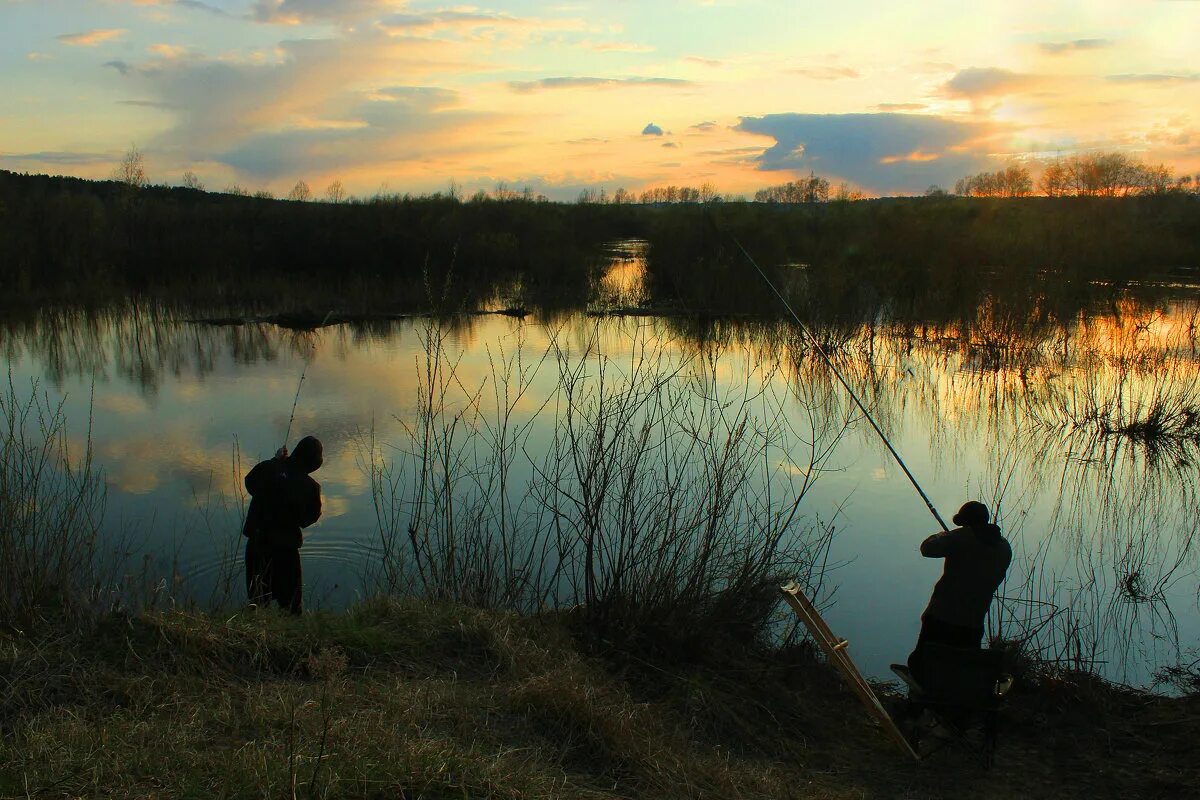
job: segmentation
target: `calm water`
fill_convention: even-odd
[[[443,401],[464,419],[494,406],[497,387],[524,385],[511,415],[523,438],[510,485],[521,487],[538,479],[532,464],[550,447],[563,396],[560,363],[581,365],[583,382],[597,381],[602,364],[617,383],[638,369],[658,370],[726,405],[750,402],[756,418],[778,435],[759,476],[783,494],[814,477],[800,505],[806,525],[832,525],[829,623],[846,639],[864,673],[887,678],[887,663],[905,658],[941,563],[920,558],[916,545],[938,526],[867,424],[855,415],[825,367],[783,326],[723,326],[701,344],[670,319],[571,315],[552,320],[481,315],[436,327],[423,318],[295,333],[265,323],[220,327],[185,321],[188,314],[128,308],[90,316],[45,312],[38,323],[8,326],[0,355],[15,382],[65,399],[75,441],[82,447],[91,403],[93,446],[109,485],[107,527],[153,555],[155,574],[179,573],[179,595],[240,599],[240,476],[282,443],[301,371],[306,370],[291,439],[314,434],[325,443],[324,517],[308,532],[303,557],[309,607],[339,607],[361,594],[382,548],[370,466],[402,463],[426,384],[430,336],[442,335],[443,356],[455,368]],[[1017,553],[994,624],[1034,626],[1047,653],[1097,660],[1108,677],[1144,685],[1158,666],[1175,663],[1200,641],[1197,581],[1196,420],[1187,416],[1199,400],[1194,299],[1184,296],[1152,309],[1124,300],[1091,317],[1030,332],[984,310],[972,327],[856,327],[820,333],[947,521],[961,501],[977,497],[995,507]],[[639,300],[640,263],[618,259],[599,288],[598,306],[634,306]],[[1181,434],[1147,443],[1103,428],[1144,417],[1157,401]]]

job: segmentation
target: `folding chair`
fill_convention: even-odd
[[[1013,678],[1003,670],[1005,651],[997,649],[968,649],[927,642],[922,648],[921,682],[917,681],[907,666],[892,663],[891,668],[907,685],[908,695],[905,717],[909,725],[908,737],[923,758],[949,745],[955,745],[978,755],[985,767],[990,767],[994,759],[998,713],[1003,697],[1012,686]],[[933,739],[928,750],[922,751],[922,739]],[[981,727],[981,736],[970,735],[977,726]],[[921,725],[921,719],[931,720],[932,724]]]

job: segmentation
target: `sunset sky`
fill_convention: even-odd
[[[813,172],[875,194],[913,194],[977,171],[1089,149],[1121,150],[1186,174],[1200,171],[1200,1],[1038,2],[805,3],[770,0],[618,0],[563,2],[503,0],[480,6],[376,0],[0,0],[0,168],[106,178],[131,143],[144,151],[150,181],[175,184],[190,169],[212,190],[233,185],[283,194],[300,178],[317,192],[337,178],[354,194],[443,191],[453,181],[467,192],[504,183],[571,200],[583,189],[712,183],[721,192],[746,193]]]

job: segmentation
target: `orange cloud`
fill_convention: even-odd
[[[940,158],[940,154],[918,151],[914,151],[907,154],[901,155],[891,155],[883,157],[879,161],[880,164],[889,164],[905,162],[927,162],[936,160]]]
[[[1031,82],[1032,76],[1017,73],[1006,69],[990,67],[986,68],[977,68],[973,67],[961,70],[942,86],[943,93],[952,97],[978,98],[1008,94],[1026,86]]]
[[[94,46],[117,38],[128,32],[124,29],[92,29],[88,31],[68,34],[62,34],[56,37],[58,41],[71,46]]]
[[[187,53],[186,48],[181,46],[159,43],[151,45],[148,49],[150,52],[164,59],[172,59],[181,57]]]

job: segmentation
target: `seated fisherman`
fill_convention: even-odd
[[[972,500],[963,505],[952,520],[959,528],[929,536],[919,547],[924,557],[945,559],[943,573],[921,618],[922,624],[916,647],[907,660],[916,683],[923,685],[925,645],[933,642],[960,648],[980,648],[984,630],[984,621],[995,591],[1003,581],[1012,557],[1011,547],[997,526],[990,523],[990,513],[984,504]]]
[[[245,486],[252,497],[242,533],[247,537],[245,556],[247,593],[252,603],[269,604],[273,599],[296,615],[302,611],[302,574],[299,550],[303,542],[302,529],[315,523],[321,514],[320,484],[309,476],[323,464],[322,444],[315,437],[307,436],[298,442],[294,451],[289,457],[286,447],[280,449],[275,458],[259,463],[246,475]]]

